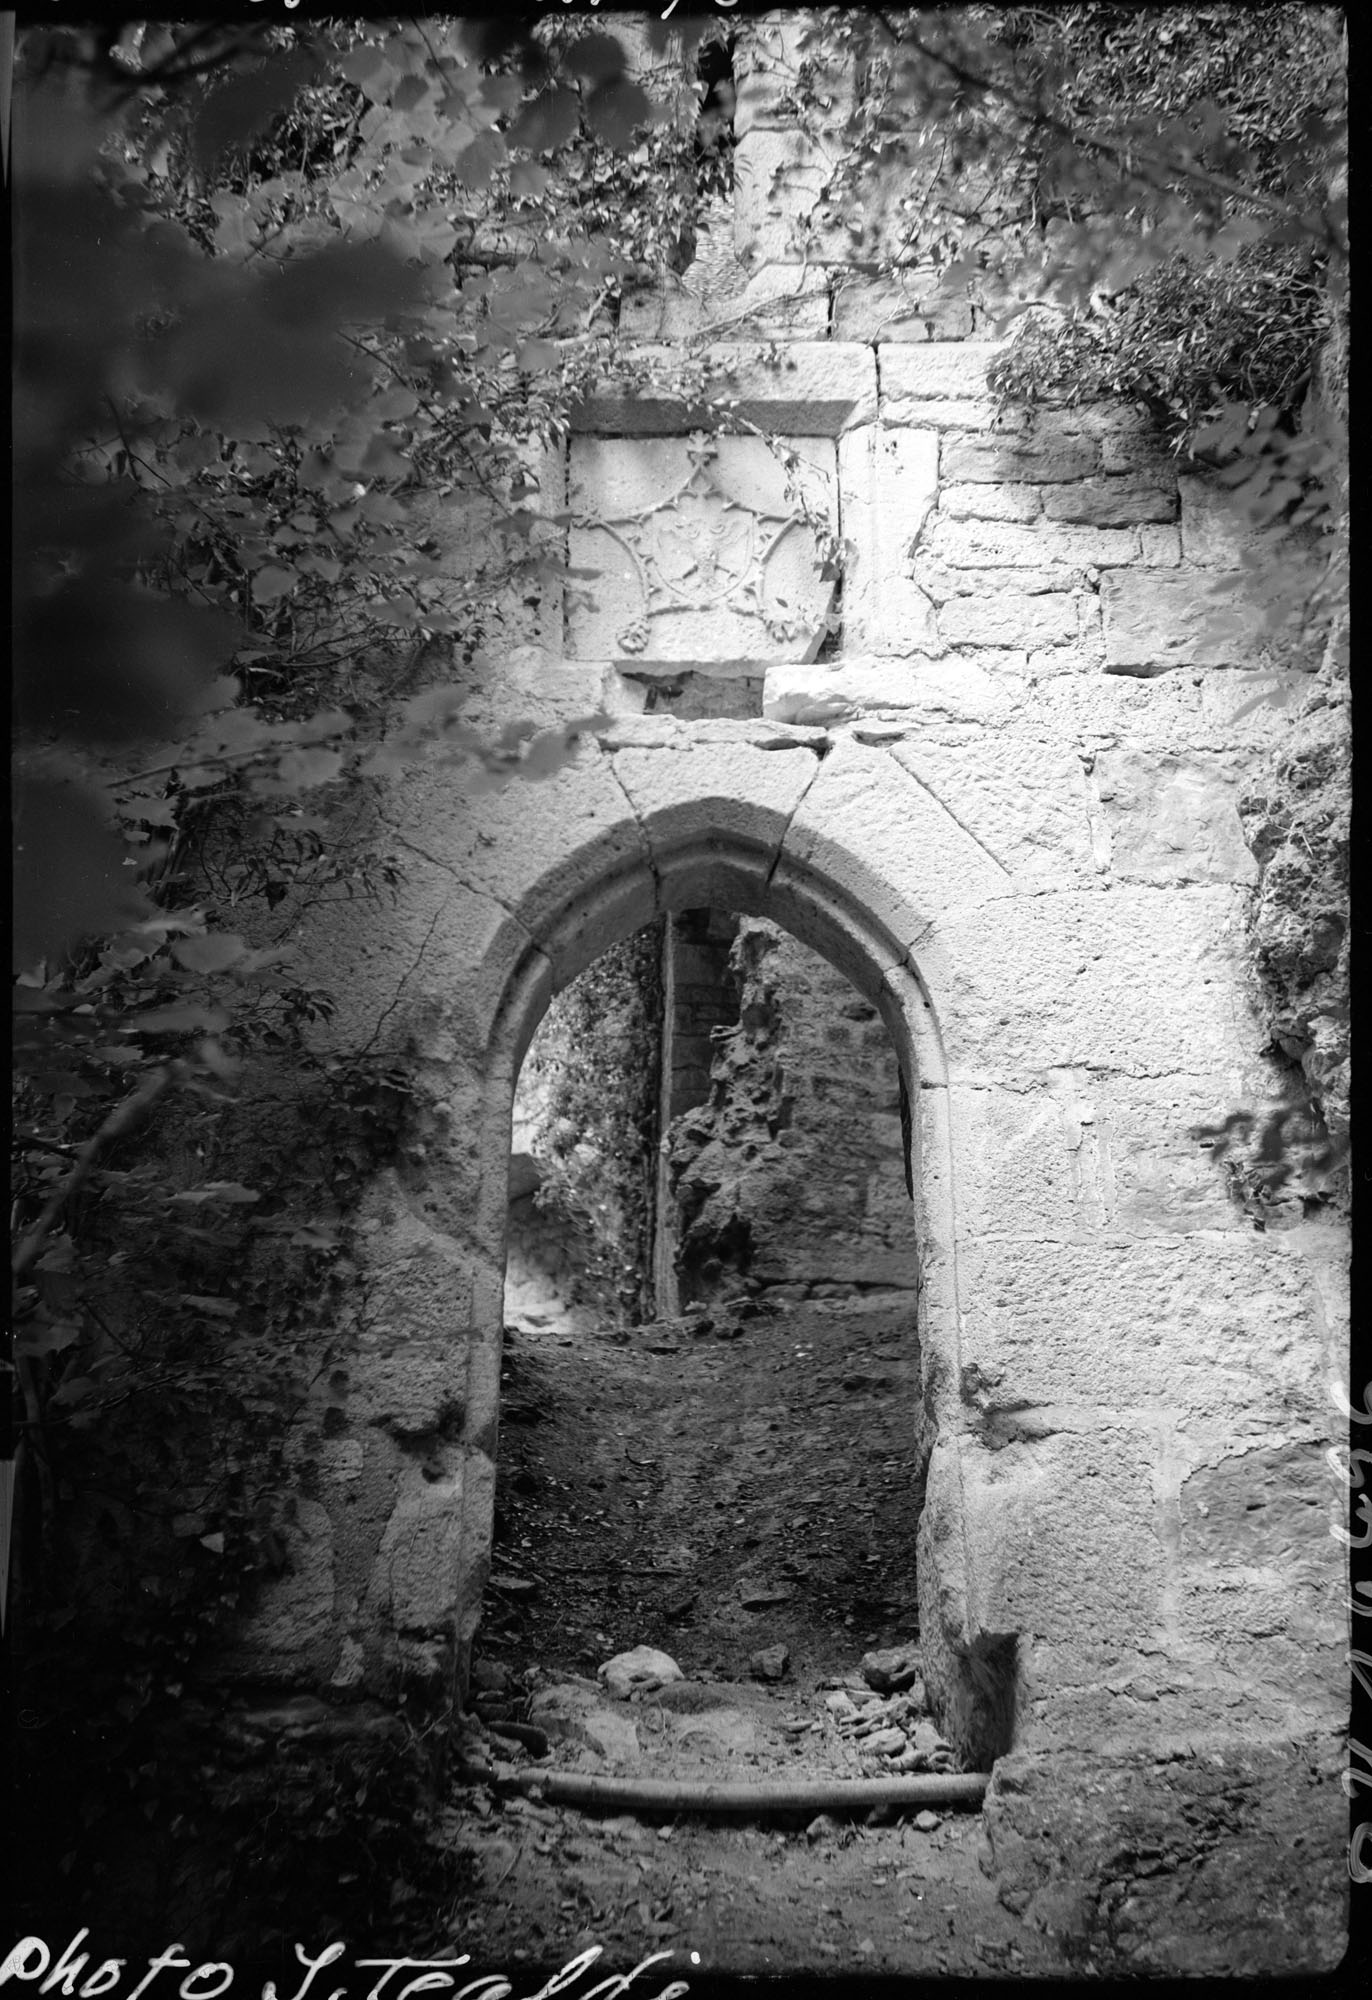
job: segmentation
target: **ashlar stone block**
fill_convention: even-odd
[[[845,657],[832,662],[779,663],[766,669],[763,706],[766,717],[797,723],[853,723],[877,717],[908,718],[912,725],[932,720],[985,724],[1008,717],[1014,702],[1014,682],[998,671],[1004,663],[988,654],[945,654],[937,658]]]
[[[976,317],[968,301],[939,292],[939,273],[931,266],[900,270],[890,277],[871,278],[850,274],[834,290],[832,329],[836,338],[866,342],[945,341],[971,335]]]
[[[1033,434],[1025,436],[950,438],[943,445],[942,476],[947,482],[1061,482],[1085,477],[1097,469],[1099,448],[1096,439],[1082,436],[1052,437]]]
[[[1212,882],[1255,883],[1259,875],[1255,858],[1245,842],[1236,804],[1244,773],[1233,759],[1129,749],[1105,751],[1095,759],[1094,780],[1111,840],[1111,869],[1117,878],[1156,883]]]
[[[940,512],[948,518],[1027,522],[1036,519],[1044,510],[1041,495],[1056,489],[1028,484],[976,482],[946,484],[939,496]]]
[[[991,398],[935,398],[905,397],[884,411],[882,420],[895,426],[930,428],[949,433],[977,432],[982,433],[1012,434],[1023,427],[1023,418],[1017,411],[1004,409]],[[961,478],[975,475],[960,474]]]
[[[1252,602],[1250,581],[1241,571],[1161,576],[1133,571],[1102,578],[1101,589],[1108,671],[1147,677],[1181,667],[1252,666],[1266,639],[1266,619],[1262,607]]]
[[[1091,477],[1063,484],[1047,483],[1042,488],[1044,514],[1052,520],[1101,526],[1124,526],[1177,519],[1177,490],[1163,481],[1125,475],[1101,478]]]
[[[609,377],[592,388],[571,413],[573,432],[620,437],[681,436],[695,429],[728,429],[733,417],[769,432],[798,437],[832,437],[848,427],[876,421],[876,367],[872,349],[854,342],[795,341],[776,351],[754,342],[717,342],[702,355],[701,395],[673,391],[669,379],[680,372],[680,356],[673,347],[647,344],[630,348],[623,357],[627,377]]]
[[[734,241],[739,256],[750,262],[871,262],[890,238],[899,200],[909,187],[908,175],[894,169],[867,173],[860,206],[845,197],[849,191],[835,188],[835,176],[846,149],[841,136],[813,138],[790,125],[784,130],[754,127],[737,142],[734,158]]]
[[[927,537],[930,554],[954,566],[1035,566],[1053,562],[1076,567],[1119,567],[1138,561],[1137,530],[1126,528],[1086,529],[1044,520],[1033,523],[961,521],[938,518]]]
[[[944,603],[938,614],[938,632],[951,645],[980,645],[1040,647],[1062,645],[1077,637],[1078,623],[1075,601],[1068,593],[1032,594],[1009,591],[994,597],[957,596]]]
[[[924,734],[892,745],[891,756],[1011,875],[1039,885],[1075,886],[1096,879],[1097,867],[1092,844],[1086,777],[1080,757],[1065,747],[1030,737],[1000,733],[959,743],[939,742]]]
[[[903,406],[910,400],[982,399],[990,395],[986,374],[991,363],[1003,350],[1005,342],[963,341],[884,344],[877,349],[883,421],[898,424],[907,421]]]
[[[840,740],[825,758],[790,822],[783,846],[783,864],[834,885],[874,919],[899,946],[905,927],[950,906],[986,903],[1003,894],[1011,879],[1004,867],[959,824],[953,813],[886,752]]]
[[[1031,1228],[1020,1236],[964,1242],[959,1253],[964,1394],[988,1415],[1061,1404],[1180,1413],[1192,1420],[1258,1422],[1278,1411],[1283,1422],[1323,1422],[1318,1301],[1305,1263],[1274,1239],[1231,1230],[1185,1235],[1103,1239],[1071,1248],[1036,1236]]]
[[[1083,1088],[1072,1089],[1072,1071],[1062,1071],[1029,1089],[951,1085],[949,1103],[959,1231],[966,1236],[1032,1232],[1063,1242],[1100,1229],[1108,1219],[1107,1197],[1096,1162],[1090,1157],[1090,1137],[1096,1114]]]
[[[912,552],[936,500],[938,485],[938,441],[930,432],[890,432],[874,425],[847,432],[838,442],[843,535],[853,549],[844,577],[843,625],[845,647],[877,655],[937,651],[939,643],[932,604],[914,579]]]
[[[1053,1640],[1065,1653],[1065,1677],[1078,1684],[1093,1677],[1091,1653],[1097,1634],[1108,1632],[1116,1646],[1147,1639],[1161,1621],[1164,1572],[1151,1480],[1154,1440],[1123,1421],[1097,1432],[1054,1429],[988,1453],[963,1442],[960,1454],[972,1586],[968,1606],[977,1627]]]
[[[1230,887],[1161,888],[1135,886],[1036,894],[1008,893],[990,908],[950,909],[912,944],[911,956],[939,1011],[950,1076],[970,1081],[1019,1079],[1036,1071],[1083,1063],[1134,1075],[1170,1075],[1178,1066],[1177,1023],[1186,1023],[1187,1066],[1202,1069],[1242,1062],[1257,1030],[1238,1004],[1245,933],[1246,892]]]

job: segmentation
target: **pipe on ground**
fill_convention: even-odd
[[[656,1780],[464,1763],[458,1773],[464,1780],[512,1790],[538,1801],[611,1812],[758,1816],[782,1813],[839,1814],[878,1807],[923,1808],[980,1807],[990,1781],[988,1773],[899,1775],[884,1778],[799,1781],[719,1782],[707,1780]]]

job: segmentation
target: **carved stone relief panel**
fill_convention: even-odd
[[[566,645],[569,657],[623,662],[803,659],[812,657],[823,640],[834,583],[823,575],[820,537],[826,528],[836,529],[836,448],[833,439],[788,438],[774,449],[758,437],[697,434],[643,439],[576,436],[571,443],[569,494],[570,513]]]

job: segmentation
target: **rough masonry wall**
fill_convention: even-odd
[[[914,1291],[918,1280],[913,1215],[905,1187],[898,1067],[889,1035],[875,1008],[826,962],[775,926],[754,919],[742,922],[732,957],[739,989],[737,1026],[718,1034],[708,1098],[678,1120],[669,1135],[669,1176],[687,1297],[710,1298],[744,1290],[774,1304],[881,1289]]]

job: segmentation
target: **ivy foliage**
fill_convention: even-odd
[[[29,26],[18,40],[14,113],[16,275],[17,1055],[13,1275],[21,1420],[12,1601],[25,1665],[25,1790],[54,1804],[47,1852],[89,1886],[134,1821],[183,1832],[204,1742],[173,1724],[205,1651],[284,1562],[299,1471],[282,1457],[303,1412],[326,1410],[346,1361],[336,1325],[356,1196],[401,1140],[409,1088],[364,1047],[324,1060],[308,1039],[334,1002],[293,975],[286,933],[320,901],[393,894],[399,865],[358,829],[371,783],[421,756],[446,761],[468,793],[547,776],[565,763],[575,731],[514,724],[492,738],[463,721],[464,682],[508,633],[504,606],[538,598],[552,572],[538,502],[538,449],[562,437],[570,404],[605,359],[619,287],[641,260],[675,254],[635,217],[634,191],[692,153],[694,83],[659,108],[629,75],[620,45],[586,27],[554,37],[453,21],[248,23]],[[284,1054],[294,1078],[271,1144],[241,1130],[236,1104]]]
[[[1091,4],[1048,7],[826,11],[801,39],[788,101],[804,128],[837,152],[811,223],[855,206],[860,189],[887,228],[887,268],[913,274],[1015,335],[992,366],[992,386],[1016,404],[1120,396],[1145,402],[1170,440],[1216,466],[1258,525],[1324,536],[1327,574],[1314,596],[1291,548],[1264,552],[1278,624],[1293,605],[1299,625],[1337,625],[1346,578],[1339,549],[1342,455],[1326,438],[1293,436],[1322,350],[1347,308],[1347,112],[1342,15],[1332,7],[1289,5],[1142,8]]]
[[[1006,9],[997,27],[1004,43],[1060,79],[1059,119],[1128,148],[1141,120],[1152,120],[1158,134],[1184,134],[1178,164],[1222,195],[1226,180],[1234,190],[1215,210],[1234,242],[1230,255],[1202,254],[1196,245],[1170,245],[1160,259],[1109,291],[1099,283],[1087,308],[1077,305],[1049,325],[1038,319],[1001,364],[997,386],[1022,401],[1048,390],[1069,400],[1112,394],[1145,401],[1174,438],[1188,441],[1229,402],[1293,412],[1309,385],[1315,352],[1328,330],[1330,306],[1324,283],[1341,233],[1329,179],[1337,170],[1342,65],[1334,10],[1303,6],[1140,9],[1104,6]],[[1023,169],[1035,199],[1055,207],[1053,148],[1040,128]],[[1243,240],[1255,211],[1270,201],[1288,212],[1284,223]]]

